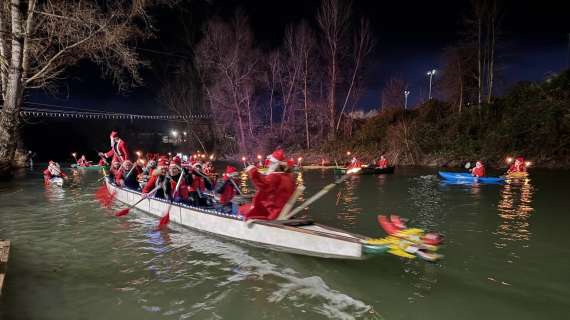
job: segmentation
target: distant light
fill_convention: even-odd
[[[171,152],[168,152],[168,155],[171,156]]]
[[[262,156],[258,154],[257,157],[257,159],[261,160],[262,158]]]
[[[404,93],[406,96],[410,94],[410,91],[406,90],[405,89]]]
[[[139,158],[141,156],[141,152],[140,151],[136,151],[136,154]]]
[[[507,163],[512,163],[513,159],[512,157],[507,157],[506,160]]]
[[[214,159],[214,155],[212,155],[214,154],[210,155],[209,159],[212,160]]]
[[[246,161],[246,157],[244,156],[241,158],[244,163]]]
[[[76,157],[77,154],[76,153],[72,153],[72,156],[75,157]]]
[[[351,154],[350,150],[349,152],[348,150],[346,154],[348,155],[346,156],[348,156],[352,155]]]
[[[205,158],[205,154],[202,154],[201,157],[204,158]]]
[[[173,137],[177,137],[178,133],[176,130],[172,130],[171,133]]]
[[[298,158],[298,162],[300,162],[304,159],[301,157],[300,157]]]
[[[525,166],[527,167],[531,166],[532,163],[530,161],[526,161],[528,162],[525,162]]]
[[[186,136],[187,134],[186,130],[185,132],[184,130],[183,135]]]

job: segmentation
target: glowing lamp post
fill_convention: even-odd
[[[408,97],[410,93],[410,91],[409,90],[405,90],[404,93],[405,98],[405,102],[404,107],[406,111],[407,109],[407,107]]]
[[[137,151],[135,152],[138,158],[140,158],[142,153],[139,151]]]
[[[431,100],[432,98],[432,94],[431,96],[432,90],[432,79],[435,74],[436,74],[436,70],[435,69],[431,69],[433,70],[427,72],[427,76],[429,77],[429,89],[428,100]]]
[[[301,167],[302,166],[302,162],[303,158],[301,157],[300,157],[296,160],[298,160],[298,166]]]
[[[242,159],[241,157],[243,163],[244,169],[246,166],[246,159],[248,159],[244,156],[242,156]]]

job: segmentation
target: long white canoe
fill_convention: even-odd
[[[170,221],[186,227],[214,234],[247,242],[253,245],[266,247],[275,250],[320,257],[348,259],[365,259],[365,252],[374,253],[386,252],[383,247],[376,247],[363,243],[371,238],[313,223],[295,226],[295,221],[258,221],[249,224],[234,215],[221,213],[215,210],[191,206],[177,203],[173,203],[170,210]],[[139,203],[136,208],[153,216],[161,217],[167,209],[169,202],[162,199],[148,198]],[[141,199],[141,193],[127,189],[120,188],[106,181],[109,192],[115,192],[116,199],[126,204],[131,205]]]

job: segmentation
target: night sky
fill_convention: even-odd
[[[366,16],[371,20],[376,46],[370,59],[366,75],[366,92],[357,105],[364,110],[377,108],[380,103],[380,93],[386,80],[395,75],[410,83],[412,105],[426,95],[427,87],[426,71],[441,66],[441,54],[443,49],[459,41],[462,28],[462,20],[470,11],[469,1],[399,1],[357,0],[352,3],[357,16]],[[497,91],[503,91],[515,82],[522,80],[542,80],[546,74],[568,68],[568,35],[570,31],[570,20],[563,4],[553,1],[506,1],[503,5],[502,41],[499,49],[500,61],[503,65],[502,78]],[[160,87],[154,73],[149,70],[143,72],[146,86],[134,89],[125,95],[118,95],[111,84],[99,78],[96,67],[88,64],[73,68],[68,80],[57,97],[50,96],[37,92],[30,95],[27,100],[74,106],[82,106],[99,109],[146,113],[164,113],[156,109],[157,103],[155,94]],[[267,50],[279,46],[286,25],[304,19],[314,20],[321,1],[283,0],[213,1],[194,0],[189,7],[193,12],[193,20],[196,24],[212,15],[231,16],[238,7],[250,16],[256,39],[262,49]],[[156,27],[160,30],[157,38],[140,46],[144,49],[163,51],[182,56],[186,55],[187,48],[177,47],[179,10],[160,9],[156,13]],[[154,64],[180,58],[143,51],[139,52]]]

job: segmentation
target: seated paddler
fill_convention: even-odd
[[[142,192],[144,196],[153,196],[157,198],[165,199],[168,197],[167,186],[167,180],[166,176],[169,168],[169,162],[164,158],[160,158],[157,163],[157,168],[153,172],[143,189]],[[154,195],[148,193],[155,190]]]
[[[140,187],[137,177],[141,171],[140,167],[136,164],[134,164],[129,160],[125,160],[115,176],[115,184],[121,187],[124,187],[129,189],[139,191]]]

